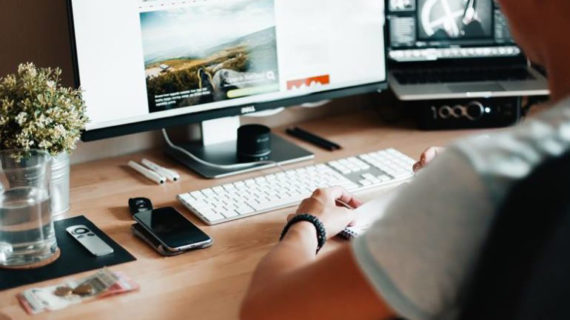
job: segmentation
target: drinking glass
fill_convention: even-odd
[[[56,241],[50,205],[50,172],[51,156],[46,152],[38,150],[27,151],[17,150],[2,150],[0,154],[0,266],[10,268],[26,268],[44,265],[56,259],[59,252]]]

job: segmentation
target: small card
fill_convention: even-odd
[[[28,289],[17,295],[18,300],[28,314],[36,314],[48,311],[60,310],[72,305],[95,299],[128,292],[140,289],[139,285],[134,282],[124,274],[119,272],[113,272],[105,268],[93,275],[80,279],[66,282],[59,285]]]

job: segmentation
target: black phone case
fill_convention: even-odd
[[[136,223],[131,226],[132,233],[139,238],[152,247],[155,251],[164,256],[173,256],[181,254],[187,251],[171,251],[164,248],[162,244],[150,233],[143,227],[138,223]]]

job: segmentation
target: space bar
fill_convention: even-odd
[[[305,196],[299,196],[301,195],[294,197],[290,198],[280,199],[274,201],[259,203],[250,203],[249,205],[255,209],[255,211],[268,211],[272,209],[275,209],[282,208],[295,205],[305,198]]]

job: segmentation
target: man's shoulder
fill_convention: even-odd
[[[561,155],[570,148],[570,99],[563,101],[515,126],[495,133],[473,136],[456,142],[451,148],[464,156],[477,173],[481,175],[491,189],[498,181],[503,182],[502,188],[505,183],[510,183],[526,176],[540,163],[549,158]]]
[[[512,127],[494,133],[477,135],[473,136],[457,141],[453,146],[473,160],[477,160],[483,162],[491,163],[503,157],[523,157],[527,156],[528,161],[537,160],[546,156],[555,154],[561,150],[552,147],[548,142],[556,142],[560,147],[567,148],[570,143],[570,99],[567,99],[532,117]],[[531,148],[535,156],[530,153]]]

